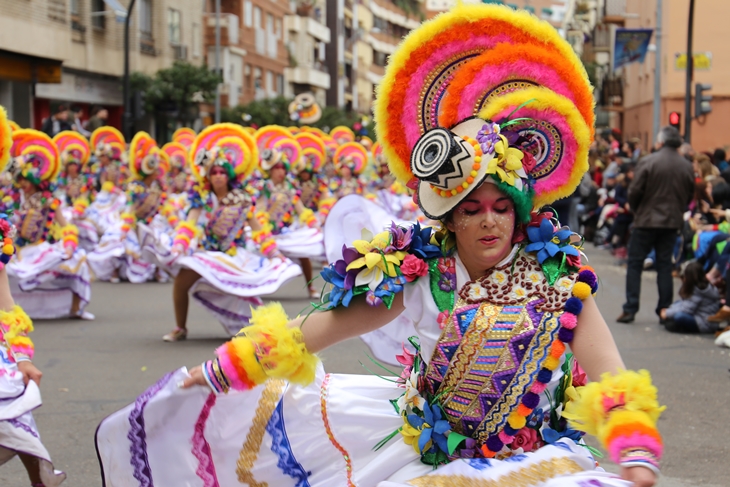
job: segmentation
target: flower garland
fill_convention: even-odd
[[[2,251],[0,254],[0,270],[2,270],[9,262],[16,251],[13,240],[15,236],[16,230],[12,222],[15,203],[13,197],[9,195],[5,195],[0,200],[0,240],[2,240]]]
[[[571,231],[568,227],[560,227],[552,212],[533,213],[532,222],[527,226],[526,231],[529,242],[525,248],[526,253],[536,253],[537,259],[548,282],[551,286],[562,276],[578,271],[581,266],[581,251],[583,238]]]
[[[444,233],[437,232],[431,227],[421,228],[419,222],[407,228],[393,223],[389,229],[374,236],[364,229],[361,240],[353,241],[353,247],[343,247],[343,258],[323,269],[320,276],[332,288],[322,297],[322,303],[316,306],[322,309],[330,309],[341,305],[347,307],[355,296],[365,293],[368,304],[375,306],[384,303],[389,309],[396,294],[402,290],[405,283],[414,281],[428,274],[429,268],[427,260],[448,255],[452,252]]]

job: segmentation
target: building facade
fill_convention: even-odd
[[[290,55],[290,66],[284,70],[286,83],[285,95],[289,97],[308,92],[313,93],[318,103],[323,106],[326,104],[326,94],[331,85],[331,79],[325,63],[326,57],[326,46],[331,42],[331,33],[326,24],[328,2],[322,0],[318,1],[302,2],[296,5],[291,15],[285,16],[285,25],[287,48]]]
[[[697,151],[710,151],[730,144],[730,136],[726,129],[730,124],[730,46],[722,40],[725,36],[725,19],[730,13],[730,3],[724,0],[706,0],[695,4],[693,50],[697,57],[692,92],[693,97],[695,83],[712,84],[712,112],[692,121],[691,142]],[[689,6],[689,0],[664,0],[662,16],[661,73],[661,91],[660,120],[662,126],[669,124],[669,114],[674,111],[681,113],[682,133],[687,115],[685,111],[685,61]],[[640,138],[645,149],[653,145],[653,106],[655,75],[655,52],[649,52],[643,64],[634,63],[626,67],[621,75],[624,84],[622,109],[613,121],[613,125],[621,129],[625,138]],[[626,11],[637,16],[625,20],[625,28],[655,28],[657,0],[626,0]],[[694,97],[690,106],[694,116]]]
[[[109,124],[121,127],[122,105],[121,79],[124,68],[124,30],[123,15],[109,7],[115,3],[102,0],[3,0],[0,17],[0,104],[6,106],[12,118],[22,126],[39,128],[42,122],[59,103],[81,106],[87,118],[92,105],[101,105],[109,109]],[[139,71],[151,75],[179,60],[200,64],[204,61],[202,46],[204,0],[137,0],[130,20],[130,72]],[[125,10],[129,0],[121,0],[119,11]]]

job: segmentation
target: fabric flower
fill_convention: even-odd
[[[446,310],[448,311],[442,311],[437,317],[437,323],[439,324],[439,328],[442,329],[444,328],[450,317],[450,311]]]
[[[538,440],[538,436],[537,431],[531,428],[525,427],[518,431],[513,440],[511,444],[512,449],[522,448],[524,452],[529,452],[533,450],[535,444]]]
[[[531,428],[536,428],[539,426],[541,426],[544,421],[545,416],[542,408],[537,408],[528,416],[527,421],[527,426]]]
[[[543,219],[538,227],[528,226],[527,231],[529,239],[531,243],[525,248],[525,252],[537,252],[538,263],[542,264],[548,258],[553,257],[559,253],[563,253],[567,256],[576,255],[578,252],[576,248],[568,243],[561,246],[565,241],[569,239],[572,232],[566,228],[556,230],[551,221],[547,219]]]
[[[406,421],[404,425],[402,426],[400,431],[405,443],[412,446],[414,450],[417,454],[420,454],[418,440],[421,434],[421,430],[413,427]]]
[[[410,253],[424,260],[442,256],[440,248],[432,243],[432,229],[428,227],[421,229],[420,223],[416,223],[412,228],[413,232],[410,249]]]
[[[500,140],[499,133],[500,135],[500,128],[498,124],[494,123],[486,123],[477,134],[476,140],[480,143],[480,147],[483,153],[492,153],[494,149],[494,145]]]
[[[406,411],[408,407],[421,409],[422,411],[427,404],[425,400],[421,395],[417,388],[418,382],[418,374],[414,369],[409,377],[404,384],[406,389],[403,395],[398,399],[397,404],[400,411]],[[419,425],[413,425],[417,427]]]
[[[429,271],[428,263],[413,255],[409,254],[405,256],[400,267],[401,272],[408,282],[412,282],[419,278],[427,275]]]
[[[451,430],[450,424],[444,419],[440,407],[436,405],[428,405],[427,402],[423,409],[424,417],[422,418],[415,414],[407,414],[406,419],[410,426],[421,431],[418,441],[418,451],[422,454],[430,450],[434,446],[448,455],[448,442],[445,434]]]
[[[577,361],[578,360],[573,360],[572,375],[572,386],[577,387],[583,386],[587,384],[587,374],[582,368]]]
[[[578,441],[582,438],[583,434],[582,432],[567,427],[562,431],[557,431],[546,426],[542,428],[541,433],[544,441],[549,444],[554,444],[560,439],[564,437],[570,438],[574,441]]]
[[[535,158],[531,153],[527,152],[523,152],[524,156],[522,160],[522,164],[524,171],[528,174],[532,172],[536,166],[537,162]]]
[[[398,225],[393,221],[390,228],[391,238],[391,242],[385,252],[406,250],[411,242],[413,234],[413,227],[407,229]]]
[[[527,178],[521,161],[524,155],[522,151],[518,149],[510,147],[506,138],[500,134],[500,139],[494,146],[496,156],[490,160],[487,166],[487,174],[496,174],[501,181],[514,187],[519,191],[523,189],[522,180]]]

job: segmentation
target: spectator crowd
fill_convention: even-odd
[[[699,152],[682,140],[678,130],[666,126],[660,132],[650,153],[643,151],[637,138],[623,141],[618,130],[598,134],[589,154],[590,170],[573,197],[558,203],[557,211],[564,213],[564,223],[581,228],[587,242],[608,250],[627,268],[626,300],[617,322],[632,323],[639,308],[642,270],[656,269],[659,298],[655,311],[660,324],[669,332],[690,333],[713,333],[718,335],[717,344],[730,346],[730,321],[730,189],[730,166],[725,148],[718,148],[711,152]],[[678,296],[674,295],[673,277],[681,278]]]

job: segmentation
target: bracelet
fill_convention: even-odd
[[[126,233],[127,232],[131,229],[134,224],[136,220],[135,216],[131,213],[127,212],[121,214],[122,226],[122,231]]]
[[[78,246],[78,229],[75,225],[69,224],[62,228],[62,240],[64,248],[70,248],[75,251]]]
[[[16,305],[9,311],[0,311],[0,340],[4,342],[14,358],[18,356],[20,361],[33,359],[34,351],[34,346],[32,340],[26,335],[33,331],[33,324],[29,317],[20,306]]]
[[[226,394],[230,388],[227,380],[224,375],[220,372],[220,368],[218,358],[204,362],[201,366],[205,381],[215,394]]]
[[[647,468],[653,471],[658,478],[661,473],[659,467],[653,463],[644,461],[636,460],[622,462],[619,464],[623,467],[642,467]]]
[[[312,209],[306,208],[299,216],[299,221],[304,224],[311,228],[317,225],[317,219]]]

